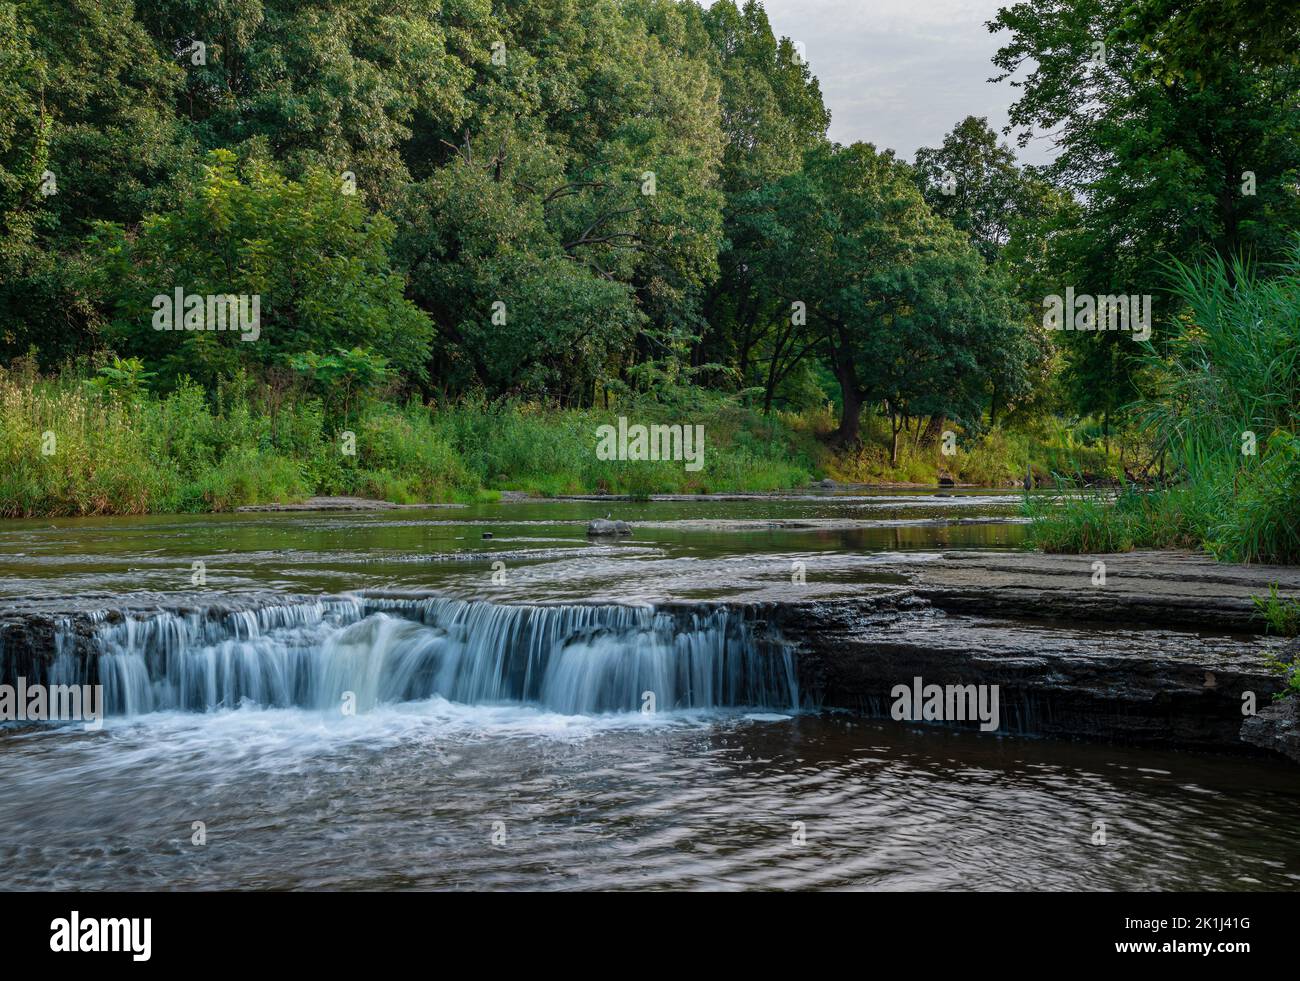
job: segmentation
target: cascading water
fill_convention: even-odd
[[[567,714],[595,714],[639,710],[650,692],[659,711],[737,706],[789,710],[800,703],[793,652],[785,643],[759,639],[742,613],[724,608],[676,612],[626,606],[506,606],[449,599],[350,598],[228,612],[161,613],[95,624],[86,658],[61,653],[55,662],[61,680],[103,684],[108,715],[135,715],[162,710],[200,711],[246,705],[327,709],[340,706],[347,692],[359,712],[386,703],[441,697],[468,704],[524,703]]]

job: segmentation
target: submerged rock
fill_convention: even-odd
[[[632,535],[632,526],[624,520],[594,519],[587,527],[587,536],[598,537]]]

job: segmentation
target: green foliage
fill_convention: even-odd
[[[336,348],[333,354],[319,355],[312,351],[290,357],[289,363],[292,368],[309,379],[314,389],[331,407],[339,417],[347,419],[354,399],[372,394],[390,382],[391,378],[387,358],[360,347],[350,349]]]
[[[246,367],[281,363],[312,350],[371,346],[381,348],[396,367],[417,375],[423,370],[431,330],[426,318],[403,298],[403,279],[389,268],[387,249],[395,231],[389,218],[368,215],[357,197],[340,193],[337,178],[321,170],[310,171],[302,183],[291,181],[253,161],[241,178],[232,152],[212,151],[201,189],[173,212],[149,217],[134,236],[113,223],[100,224],[94,245],[103,257],[99,280],[115,314],[106,331],[121,350],[146,358],[169,384],[185,374],[212,385]],[[176,309],[173,299],[178,290],[185,297],[240,297],[245,316],[256,309],[259,320],[253,329],[235,330],[229,313],[214,326],[212,303],[197,311]]]
[[[1025,386],[1026,340],[1003,281],[988,269],[963,235],[930,212],[906,167],[867,144],[810,150],[801,171],[752,196],[749,220],[763,243],[761,277],[779,295],[806,306],[807,329],[801,342],[815,344],[826,352],[843,399],[839,441],[851,445],[858,437],[860,407],[865,403],[884,402],[897,429],[909,415],[978,419],[990,383],[1011,394]]]
[[[935,213],[952,223],[955,228],[966,233],[986,260],[994,261],[1009,238],[1018,208],[1032,206],[1033,199],[1010,147],[1000,143],[984,118],[967,117],[945,138],[940,148],[918,148],[915,163],[917,180],[927,203]]]
[[[123,359],[113,355],[112,363],[99,368],[95,376],[85,383],[100,393],[108,393],[128,399],[137,397],[145,391],[146,384],[154,377],[154,373],[146,371],[143,362],[136,358]]]
[[[1059,493],[1027,496],[1024,509],[1031,520],[1030,536],[1033,543],[1046,552],[1075,553],[1127,552],[1136,549],[1194,549],[1202,542],[1215,505],[1211,496],[1194,488],[1179,488],[1155,492],[1125,486],[1117,497],[1103,496],[1077,489],[1067,482]]]
[[[362,397],[353,408],[352,455],[320,399],[238,379],[218,391],[212,405],[201,387],[187,378],[161,399],[135,386],[90,386],[74,378],[41,379],[25,374],[0,373],[0,516],[63,515],[228,510],[244,505],[296,501],[315,493],[359,495],[407,504],[479,499],[491,488],[551,494],[605,491],[641,495],[664,492],[696,493],[714,490],[769,491],[805,484],[812,476],[814,444],[785,426],[715,397],[700,396],[698,422],[706,431],[705,468],[687,472],[680,460],[649,463],[598,460],[595,452],[597,427],[616,418],[594,410],[560,410],[532,403],[460,403],[433,408],[414,402],[402,407]],[[645,423],[681,421],[672,411],[648,401],[623,407]],[[54,433],[53,452],[44,455],[45,433]]]
[[[1277,583],[1271,583],[1267,597],[1252,597],[1258,616],[1265,621],[1267,632],[1293,638],[1300,634],[1300,600],[1293,597],[1281,597]],[[1289,661],[1282,658],[1270,656],[1267,663],[1286,681],[1286,689],[1273,697],[1300,696],[1300,652],[1293,643],[1290,647],[1295,656]]]
[[[1005,33],[995,64],[1006,76],[1032,64],[1010,118],[1026,140],[1051,132],[1062,150],[1052,167],[1020,167],[984,119],[968,116],[910,166],[868,144],[832,145],[819,79],[754,0],[575,0],[0,0],[0,363],[22,367],[7,376],[5,514],[221,508],[324,490],[412,501],[468,497],[498,486],[547,492],[778,489],[823,472],[850,479],[1016,481],[1024,471],[1118,480],[1143,452],[1184,490],[1129,500],[1077,523],[1088,542],[1202,542],[1222,558],[1281,559],[1298,555],[1294,274],[1201,262],[1208,253],[1280,260],[1300,218],[1300,109],[1295,14],[1276,0],[1022,0],[1001,9],[990,26]],[[619,413],[708,425],[712,464],[705,471],[594,460],[592,431]],[[1042,298],[1072,284],[1081,292],[1156,296],[1156,344],[1144,350],[1119,333],[1050,333],[1041,326]],[[174,326],[186,328],[185,298],[230,314],[222,297],[258,298],[256,330],[154,329],[180,289]],[[64,427],[66,455],[31,457],[32,439]],[[1233,440],[1248,428],[1261,438],[1258,457],[1233,455]],[[957,458],[942,457],[937,440],[949,427],[962,435]],[[60,378],[39,380],[24,366],[28,357]],[[341,433],[357,436],[357,456],[340,452]],[[1144,392],[1143,416],[1122,414]]]
[[[484,66],[491,29],[489,4],[482,0],[231,0],[217,4],[196,0],[152,0],[139,6],[137,17],[162,51],[177,52],[176,61],[184,70],[184,82],[174,107],[205,149],[222,147],[269,154],[291,177],[304,178],[310,169],[325,168],[336,178],[345,170],[354,173],[359,188],[383,205],[409,178],[409,145],[464,122],[471,109],[469,94],[475,71]],[[207,44],[201,63],[196,64],[191,45],[197,39]]]
[[[1146,347],[1146,365],[1153,388],[1137,409],[1170,462],[1179,483],[1160,493],[1122,497],[1112,508],[1097,500],[1072,498],[1056,510],[1035,513],[1035,536],[1047,549],[1092,551],[1098,540],[1121,547],[1203,546],[1219,558],[1235,562],[1300,563],[1300,312],[1300,252],[1296,252],[1266,279],[1254,265],[1217,259],[1196,267],[1175,264],[1172,271],[1173,292],[1184,304],[1165,343]]]
[[[1300,64],[1300,8],[1290,0],[1130,0],[1123,21],[1116,30],[1118,37],[1142,40],[1156,57],[1151,71],[1158,77],[1201,81],[1221,70],[1223,49],[1230,45],[1245,53],[1250,60],[1265,65]]]
[[[1271,583],[1269,589],[1269,594],[1265,597],[1253,597],[1252,600],[1260,617],[1266,621],[1268,631],[1286,637],[1294,637],[1300,634],[1300,600],[1282,597],[1279,592],[1278,583]]]
[[[1294,38],[1295,16],[1277,17],[1277,35],[1268,14],[1245,2],[1214,0],[1024,0],[1001,8],[989,27],[1008,34],[994,60],[1004,80],[1028,68],[1009,118],[1022,144],[1049,133],[1061,153],[1042,175],[1077,197],[1082,205],[1052,236],[1045,269],[1055,283],[1043,293],[1063,294],[1067,284],[1092,295],[1153,295],[1156,335],[1161,335],[1178,309],[1160,262],[1170,259],[1191,263],[1211,252],[1226,256],[1251,253],[1265,262],[1280,257],[1300,219],[1300,99],[1300,66],[1293,57],[1271,58],[1264,49]],[[1128,335],[1121,332],[1069,332],[1057,336],[1066,349],[1065,379],[1075,411],[1105,415],[1108,423],[1140,393],[1142,362]],[[1222,24],[1224,31],[1198,35],[1198,23]],[[1264,44],[1242,45],[1233,41],[1244,34]],[[1104,57],[1095,61],[1098,43],[1105,44]],[[1196,65],[1194,75],[1176,67]],[[1249,171],[1254,193],[1245,191]]]
[[[309,490],[298,464],[273,452],[246,447],[238,447],[227,454],[210,470],[206,471],[197,481],[180,492],[180,501],[189,510],[228,511],[240,506],[279,502],[292,503],[308,496]]]

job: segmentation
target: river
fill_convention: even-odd
[[[782,600],[811,587],[835,596],[888,587],[893,573],[876,571],[876,560],[930,562],[941,549],[1017,549],[1024,538],[1015,495],[869,492],[703,501],[546,501],[368,513],[283,513],[5,522],[0,528],[0,605],[8,616],[43,610],[57,623],[53,679],[102,682],[110,713],[103,727],[0,725],[0,889],[672,889],[1294,889],[1300,886],[1300,847],[1293,832],[1300,791],[1293,767],[1261,759],[979,733],[880,721],[808,707],[788,650],[717,607],[682,607],[689,600]],[[631,539],[588,542],[586,521],[609,514],[636,524]],[[69,653],[78,642],[91,644],[93,672]]]

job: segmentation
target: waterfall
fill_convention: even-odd
[[[651,692],[656,711],[737,706],[789,710],[800,703],[793,650],[780,640],[759,639],[744,612],[721,607],[666,611],[649,607],[605,606],[513,606],[440,598],[335,598],[242,611],[162,612],[93,623],[87,656],[79,660],[61,653],[59,675],[66,680],[102,684],[108,715],[135,715],[162,710],[203,711],[252,704],[268,707],[338,708],[346,695],[359,712],[384,703],[440,697],[469,704],[523,703],[570,715],[637,711]]]

